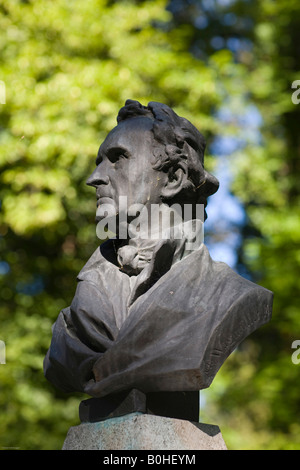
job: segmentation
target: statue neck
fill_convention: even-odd
[[[203,242],[203,225],[202,221],[198,219],[183,221],[180,213],[175,213],[173,209],[166,205],[159,205],[159,215],[152,210],[152,217],[146,216],[146,211],[142,212],[139,216],[132,221],[129,226],[129,238],[119,245],[117,252],[118,263],[124,271],[131,275],[136,275],[144,269],[151,261],[154,250],[162,240],[171,240],[176,242],[176,250],[174,254],[173,264],[182,258],[200,247]]]

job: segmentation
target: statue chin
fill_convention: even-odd
[[[133,190],[129,194],[139,194],[140,184],[149,184],[149,193],[154,194],[152,203],[158,201],[162,188],[170,194],[177,194],[176,200],[182,208],[185,203],[182,189],[194,182],[195,205],[200,200],[205,204],[207,197],[215,193],[218,187],[218,181],[204,170],[203,157],[205,145],[204,138],[191,123],[180,117],[168,106],[151,101],[146,108],[137,102],[129,100],[119,113],[117,127],[107,137],[99,150],[99,163],[87,183],[97,189],[98,200],[96,233],[100,240],[106,240],[95,251],[77,276],[77,288],[72,303],[61,311],[53,328],[52,340],[44,362],[44,374],[56,387],[66,392],[77,391],[99,398],[136,389],[145,393],[160,392],[193,392],[209,387],[221,366],[234,349],[251,333],[271,319],[273,295],[270,291],[240,276],[225,264],[213,261],[203,241],[203,218],[196,217],[183,224],[162,227],[167,237],[144,237],[148,227],[148,219],[142,211],[128,217],[129,212],[119,211],[120,202],[110,197],[98,197],[110,188],[124,189],[126,185]],[[170,206],[162,205],[163,213],[169,215]],[[137,225],[145,227],[138,234]],[[154,182],[157,186],[157,193],[153,189]],[[155,235],[158,227],[152,227]]]

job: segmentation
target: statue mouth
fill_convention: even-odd
[[[101,196],[97,198],[97,204],[96,202],[97,207],[98,207],[103,204],[108,204],[106,203],[112,204],[112,200],[114,200],[109,196]]]

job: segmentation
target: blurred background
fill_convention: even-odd
[[[96,205],[94,190],[84,184],[94,167],[98,148],[110,129],[116,125],[116,114],[127,98],[143,102],[158,101],[168,104],[180,115],[189,119],[207,138],[206,168],[220,179],[220,191],[208,203],[205,237],[213,258],[227,262],[237,272],[274,292],[273,320],[243,342],[224,364],[210,388],[201,392],[201,421],[219,425],[228,449],[300,449],[300,356],[291,344],[300,338],[299,294],[300,256],[299,180],[300,172],[300,105],[293,99],[293,82],[300,79],[300,2],[296,0],[155,0],[151,1],[61,0],[0,0],[0,75],[2,95],[0,110],[0,339],[5,345],[5,364],[0,364],[0,448],[38,449],[60,449],[70,426],[79,424],[78,405],[83,397],[79,394],[66,395],[57,391],[43,377],[42,364],[51,339],[51,327],[61,309],[69,305],[76,287],[76,276],[98,244],[94,219]]]

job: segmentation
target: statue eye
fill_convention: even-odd
[[[107,153],[107,157],[110,161],[111,163],[115,163],[121,159],[119,158],[128,158],[128,155],[126,150],[122,148],[111,148]]]

